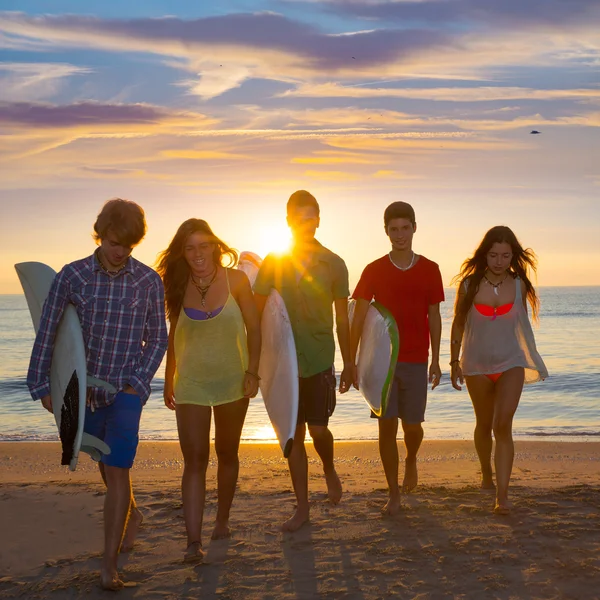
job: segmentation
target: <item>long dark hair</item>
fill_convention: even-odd
[[[201,219],[191,218],[181,224],[166,250],[162,251],[158,257],[156,269],[163,281],[165,292],[166,314],[169,320],[179,315],[190,275],[190,268],[184,256],[185,245],[190,235],[198,232],[207,235],[215,245],[213,256],[215,264],[223,266],[235,266],[238,261],[238,252],[231,248],[215,235],[206,221]],[[226,265],[224,261],[226,255],[229,259]]]
[[[471,307],[487,268],[487,254],[495,243],[506,243],[510,245],[513,256],[507,273],[514,278],[518,277],[525,283],[527,298],[531,306],[534,321],[538,321],[539,309],[539,299],[529,277],[530,270],[536,275],[537,267],[537,257],[531,249],[524,249],[511,229],[505,226],[495,226],[486,233],[472,257],[465,260],[462,265],[459,274],[453,278],[452,284],[458,283],[459,287],[468,282],[465,295],[459,300],[460,296],[457,292],[454,314],[463,324]]]

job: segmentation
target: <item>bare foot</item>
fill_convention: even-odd
[[[495,492],[496,490],[496,486],[491,476],[487,477],[485,475],[482,479],[480,488],[482,492]]]
[[[341,499],[342,495],[342,486],[341,482],[337,473],[335,469],[329,473],[325,473],[326,482],[328,491],[328,497],[330,502],[335,505],[339,503]]]
[[[211,536],[211,540],[216,540],[225,539],[231,537],[231,532],[227,521],[220,523],[217,521]]]
[[[100,574],[100,585],[103,590],[112,591],[117,591],[121,590],[124,586],[124,582],[120,579],[117,571],[109,570],[102,568]]]
[[[303,525],[309,521],[309,509],[303,510],[297,509],[293,516],[282,524],[281,529],[284,532],[294,532],[301,528]]]
[[[138,532],[143,520],[143,516],[140,510],[136,508],[133,508],[130,513],[120,550],[122,552],[128,552],[133,549]]]
[[[183,562],[185,563],[200,564],[204,561],[206,554],[202,547],[201,542],[191,542],[188,546],[184,554]]]
[[[401,499],[399,494],[390,498],[386,504],[381,510],[382,514],[392,516],[396,515],[400,512],[401,508]]]
[[[510,515],[511,511],[511,507],[510,503],[506,500],[501,501],[497,499],[493,512],[495,515],[499,515],[504,516]]]
[[[404,493],[408,493],[417,487],[418,483],[418,474],[416,458],[412,460],[406,459],[405,462],[405,473],[403,482],[402,486],[402,490]]]

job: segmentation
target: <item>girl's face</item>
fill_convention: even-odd
[[[500,276],[507,271],[510,266],[513,257],[512,248],[506,241],[501,243],[494,243],[487,254],[487,266],[490,272],[495,275]]]
[[[215,266],[214,261],[214,254],[215,244],[210,236],[200,232],[195,232],[187,238],[184,248],[184,256],[192,272],[200,276],[208,272],[212,272]]]

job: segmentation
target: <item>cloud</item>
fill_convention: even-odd
[[[65,105],[20,102],[0,104],[0,123],[11,126],[20,126],[51,129],[58,129],[83,127],[89,130],[110,128],[115,126],[122,127],[126,132],[127,126],[144,127],[161,124],[167,122],[184,124],[189,128],[194,125],[206,125],[214,122],[197,113],[183,113],[147,104],[109,104],[88,101]]]
[[[252,77],[275,78],[288,82],[307,75],[355,74],[360,71],[381,73],[381,65],[411,62],[423,53],[440,51],[459,44],[456,34],[424,29],[403,30],[385,29],[350,32],[343,35],[327,33],[314,26],[271,13],[231,14],[186,21],[178,18],[112,20],[72,15],[62,16],[28,16],[22,13],[0,13],[0,32],[25,39],[43,40],[51,47],[99,48],[111,52],[144,52],[179,58],[188,62],[179,65],[197,76],[198,80],[185,79],[180,83],[192,92],[208,98],[238,86],[243,81]]]
[[[339,182],[352,181],[356,181],[360,178],[359,174],[340,171],[321,171],[309,170],[304,173],[305,177],[306,177],[323,181]]]
[[[420,179],[420,176],[410,175],[399,171],[391,170],[379,170],[373,174],[373,177],[379,179]]]
[[[294,89],[285,91],[277,96],[282,97],[329,98],[403,98],[455,102],[478,102],[521,99],[532,100],[558,100],[569,99],[600,100],[600,89],[539,89],[516,87],[494,86],[417,88],[411,87],[398,88],[346,86],[335,83],[318,84],[303,84]]]
[[[315,152],[313,156],[297,157],[293,158],[291,162],[295,164],[333,165],[348,164],[369,164],[387,162],[384,157],[379,157],[375,158],[371,156],[367,156],[348,153],[333,155],[321,152]]]
[[[57,94],[64,86],[67,78],[77,75],[87,74],[93,72],[89,68],[60,63],[28,63],[0,62],[0,86],[2,90],[2,98],[3,102],[47,100]]]
[[[388,154],[388,160],[396,153],[410,152],[437,153],[441,150],[445,151],[452,150],[485,150],[489,151],[514,150],[520,147],[524,149],[529,147],[524,143],[491,138],[485,139],[441,139],[422,137],[411,138],[400,135],[387,134],[379,136],[359,135],[339,137],[331,137],[323,141],[326,145],[336,148],[359,151],[373,151]]]
[[[234,159],[243,159],[248,157],[237,154],[226,152],[206,150],[202,151],[190,149],[185,149],[183,150],[166,150],[161,153],[161,155],[167,158],[177,159],[198,160]]]
[[[600,6],[597,0],[424,0],[362,0],[327,0],[323,3],[331,9],[354,16],[380,20],[437,24],[462,23],[481,23],[498,27],[545,27],[550,26],[563,29],[568,24],[588,24],[592,22],[600,23]]]

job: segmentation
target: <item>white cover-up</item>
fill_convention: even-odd
[[[469,310],[465,324],[460,365],[464,376],[481,375],[501,373],[515,367],[523,367],[525,371],[525,384],[532,383],[545,379],[548,375],[545,365],[536,348],[533,332],[526,308],[523,304],[520,278],[515,278],[516,292],[514,304],[508,313],[494,317],[482,315],[473,305]]]

